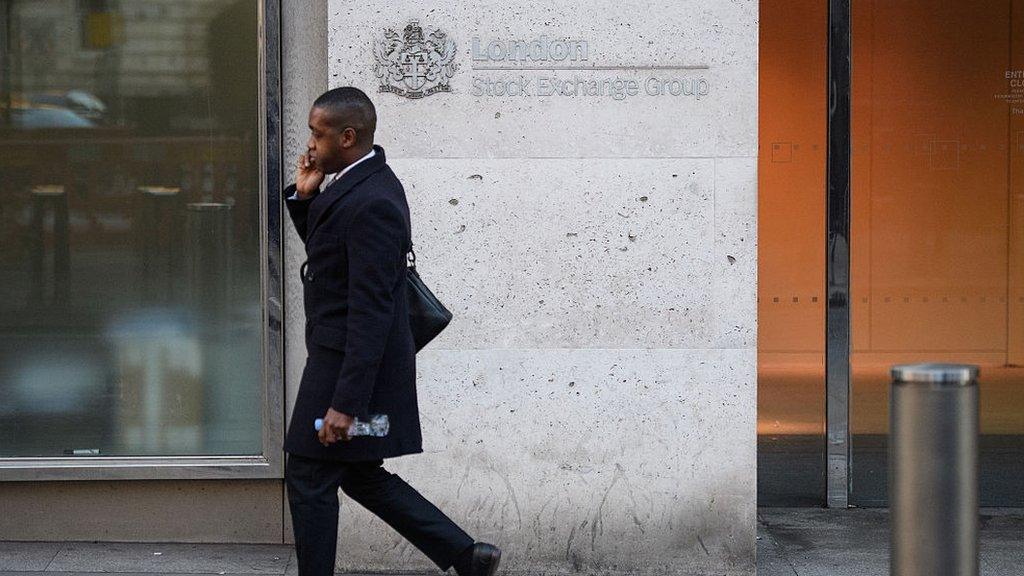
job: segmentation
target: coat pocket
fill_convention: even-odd
[[[307,244],[307,267],[303,274],[304,283],[332,293],[341,293],[347,288],[347,258],[345,252],[345,246],[339,237],[324,231],[317,231]]]
[[[344,351],[346,343],[346,329],[337,327],[317,324],[312,327],[310,335],[310,340],[315,344],[338,351]]]

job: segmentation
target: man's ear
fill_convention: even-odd
[[[356,145],[357,141],[357,135],[355,129],[351,127],[345,127],[340,134],[340,144],[342,148],[350,148]]]

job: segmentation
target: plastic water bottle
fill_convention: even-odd
[[[371,415],[369,421],[363,421],[356,418],[350,426],[348,430],[349,437],[360,436],[367,436],[382,437],[387,435],[389,431],[389,420],[387,414],[378,414],[376,415]],[[314,424],[315,431],[320,431],[323,426],[323,418],[316,418]]]

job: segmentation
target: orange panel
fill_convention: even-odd
[[[981,426],[985,434],[1019,434],[1023,429],[1024,371],[1006,364],[1024,360],[1024,191],[1021,187],[1024,136],[1017,140],[1024,118],[1000,96],[1011,89],[1005,72],[1022,66],[1024,41],[1012,32],[1024,22],[1024,2],[1005,0],[966,3],[923,0],[879,1],[857,1],[853,7],[853,146],[851,262],[853,367],[852,431],[857,434],[884,434],[888,427],[888,367],[898,363],[934,361],[973,363],[982,365]]]
[[[824,235],[826,132],[826,4],[818,0],[764,0],[760,9],[759,117],[758,314],[759,433],[763,435],[821,435],[824,428]]]
[[[853,247],[852,269],[855,351],[1006,352],[1006,304],[1008,241],[1007,110],[994,96],[1004,89],[1003,71],[1009,63],[1008,1],[972,3],[907,0],[899,2],[858,3],[855,7],[854,118]]]
[[[759,264],[758,275],[759,311],[758,350],[763,353],[814,353],[812,357],[823,355],[824,327],[824,203],[826,136],[826,4],[818,0],[775,0],[761,2],[759,109],[759,202],[758,206]]]
[[[1024,36],[1022,28],[1024,24],[1024,1],[1015,1],[1013,5],[1013,32],[1011,36],[1011,66],[1009,70],[1011,78],[1006,80],[1006,92],[1013,95],[1010,111],[1010,211],[1010,283],[1009,296],[1008,363],[1016,365],[1024,365]],[[1019,427],[1024,431],[1024,424]]]

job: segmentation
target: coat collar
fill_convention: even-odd
[[[308,217],[309,224],[307,238],[311,236],[316,228],[330,208],[358,184],[386,166],[386,159],[384,150],[380,145],[373,145],[374,155],[356,165],[332,183],[313,200]]]

